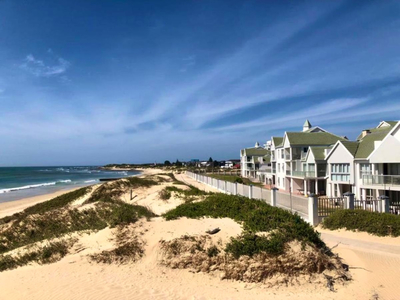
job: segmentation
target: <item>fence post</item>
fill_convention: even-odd
[[[237,184],[239,183],[235,182],[234,185],[234,195],[237,195]]]
[[[227,181],[224,181],[224,192],[227,193]]]
[[[389,213],[390,209],[389,203],[390,201],[389,202],[389,197],[385,195],[381,195],[380,197],[379,195],[379,199],[380,199],[382,203],[381,207],[381,211],[379,212],[385,213]]]
[[[350,192],[347,192],[343,194],[345,197],[345,209],[355,210],[354,209],[354,196],[356,195]]]
[[[313,226],[314,226],[318,225],[319,221],[318,212],[318,197],[314,194],[309,194],[308,201],[308,215],[309,223]]]
[[[249,188],[249,198],[252,199],[253,197],[253,185],[250,185]]]
[[[279,189],[275,187],[274,186],[271,190],[271,206],[276,207],[277,197],[277,192]]]

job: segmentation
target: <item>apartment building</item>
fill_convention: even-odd
[[[271,141],[272,163],[272,171],[269,177],[272,184],[279,188],[289,192],[301,194],[317,193],[318,194],[326,194],[326,166],[325,155],[334,144],[338,141],[346,141],[347,138],[333,134],[317,126],[313,127],[307,119],[303,126],[303,130],[299,132],[285,132],[283,138],[272,137]]]
[[[400,202],[400,122],[396,121],[381,121],[377,127],[363,130],[355,142],[340,142],[336,143],[326,158],[328,166],[328,175],[327,179],[328,191],[328,195],[333,196],[341,196],[344,192],[351,191],[356,194],[356,198],[365,200],[378,198],[380,196],[385,195],[389,197],[391,201]]]
[[[253,148],[247,148],[240,150],[240,154],[241,176],[248,178],[257,178],[257,172],[262,164],[264,164],[264,160],[268,159],[270,155],[270,150],[264,148],[260,146],[257,141]]]

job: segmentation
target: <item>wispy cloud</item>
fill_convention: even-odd
[[[182,59],[183,63],[183,65],[181,69],[180,68],[180,72],[185,72],[190,68],[196,64],[196,55],[191,55]]]
[[[59,76],[65,73],[70,66],[70,62],[65,59],[61,57],[55,58],[55,62],[52,64],[46,64],[43,60],[37,59],[31,54],[28,54],[20,66],[20,68],[28,72],[37,77],[52,77]],[[54,55],[50,48],[48,54]]]

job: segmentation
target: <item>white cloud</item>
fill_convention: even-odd
[[[57,57],[52,65],[48,64],[45,64],[43,60],[36,59],[32,54],[28,54],[24,60],[24,61],[20,66],[20,68],[28,72],[37,77],[52,77],[60,75],[66,72],[70,66],[70,62],[60,57]],[[48,54],[53,54],[52,50],[50,53]]]

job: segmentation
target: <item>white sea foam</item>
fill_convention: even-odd
[[[72,181],[69,179],[65,180],[60,180],[56,182],[58,183],[69,183]]]
[[[0,189],[0,194],[15,191],[28,189],[41,187],[45,186],[49,186],[56,185],[56,182],[50,182],[48,183],[44,183],[40,184],[30,185],[19,187],[3,189]]]
[[[15,191],[24,190],[29,189],[42,187],[47,186],[51,186],[55,185],[59,183],[71,183],[71,180],[69,179],[65,180],[59,180],[55,182],[42,183],[40,184],[29,185],[18,187],[2,189],[0,189],[0,194],[7,193]]]
[[[96,181],[98,180],[88,180],[86,181],[83,182],[85,183],[98,182]]]

